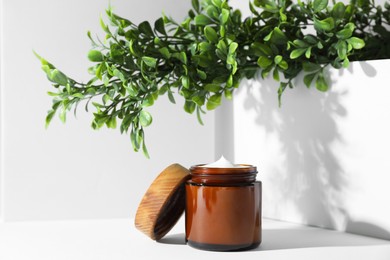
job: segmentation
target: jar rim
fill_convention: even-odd
[[[233,175],[240,174],[245,174],[254,175],[258,173],[257,168],[258,167],[248,164],[238,164],[238,165],[243,167],[229,168],[223,168],[209,167],[205,167],[203,166],[207,164],[200,164],[192,166],[191,165],[190,171],[191,175],[228,175],[232,174]]]

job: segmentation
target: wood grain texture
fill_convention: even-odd
[[[154,240],[159,240],[174,226],[184,211],[185,205],[185,194],[184,183],[190,176],[190,171],[179,164],[172,164],[162,171],[152,183],[142,199],[137,211],[135,219],[135,226],[142,232]]]

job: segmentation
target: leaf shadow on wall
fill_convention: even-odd
[[[349,232],[381,238],[390,239],[390,233],[372,223],[359,222],[350,218],[345,208],[345,192],[349,187],[349,181],[347,176],[332,148],[332,144],[344,142],[337,125],[337,120],[346,117],[348,112],[342,103],[343,95],[349,95],[347,91],[343,92],[329,91],[323,94],[313,87],[309,90],[301,83],[303,79],[298,79],[294,89],[286,89],[282,99],[282,105],[279,109],[277,98],[277,91],[279,83],[269,80],[260,80],[243,82],[243,86],[237,91],[239,95],[244,94],[243,106],[246,112],[255,112],[256,125],[268,135],[277,136],[280,144],[280,160],[271,163],[283,165],[281,169],[267,175],[268,184],[287,202],[283,205],[293,205],[300,216],[289,220],[331,229],[345,230]],[[281,207],[280,203],[270,205],[273,218],[286,219],[277,207]],[[375,71],[365,63],[363,68],[369,77],[375,76]],[[327,79],[334,83],[335,79]],[[248,93],[239,93],[244,91]]]
[[[281,145],[280,151],[285,155],[280,157],[282,161],[278,161],[288,172],[273,173],[273,184],[277,184],[282,197],[291,201],[302,215],[304,223],[315,223],[320,226],[330,228],[334,227],[332,213],[342,201],[338,201],[334,194],[341,192],[347,183],[344,177],[342,169],[337,159],[330,148],[331,143],[335,141],[342,141],[334,119],[335,116],[342,117],[348,113],[339,101],[339,93],[330,92],[325,94],[306,89],[301,86],[296,86],[294,90],[286,89],[282,99],[282,107],[278,107],[276,91],[279,83],[269,80],[261,80],[261,84],[248,81],[248,86],[243,90],[248,92],[245,96],[244,109],[256,111],[256,124],[260,126],[269,134],[276,134]]]

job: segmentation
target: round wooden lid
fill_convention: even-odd
[[[143,197],[139,206],[138,207],[135,219],[135,226],[141,231],[154,240],[158,240],[168,233],[178,220],[184,211],[185,207],[185,188],[184,183],[190,176],[189,170],[178,164],[172,164],[162,171],[153,182]]]

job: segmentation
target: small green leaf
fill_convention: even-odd
[[[280,79],[278,70],[275,68],[273,71],[273,78],[275,81],[279,81]]]
[[[224,9],[222,9],[222,11],[219,18],[220,18],[220,21],[222,25],[226,24],[229,18],[230,12],[228,10]]]
[[[205,26],[204,31],[205,37],[211,42],[217,43],[218,41],[218,36],[215,30],[210,26]]]
[[[203,106],[205,101],[205,97],[203,96],[202,96],[197,95],[197,96],[192,97],[192,101],[194,102],[199,106]]]
[[[55,110],[50,110],[47,115],[46,118],[45,123],[46,121],[45,128],[49,128],[48,127],[52,119],[56,112]]]
[[[357,37],[352,37],[348,39],[347,38],[347,42],[352,45],[353,48],[356,49],[360,49],[364,47],[365,45],[365,44],[364,40],[361,39]]]
[[[172,91],[168,90],[168,98],[171,103],[176,104],[175,99],[173,95]]]
[[[310,59],[312,47],[311,47],[307,48],[307,49],[305,53],[305,57],[308,59]]]
[[[202,14],[198,15],[194,18],[195,25],[204,26],[212,23],[211,19],[208,17]]]
[[[198,121],[201,125],[205,125],[204,124],[202,120],[201,115],[202,110],[198,107],[196,109],[197,113],[197,117]]]
[[[200,9],[199,0],[192,0],[191,3],[192,1],[192,6],[197,13],[201,12],[200,11]]]
[[[340,41],[337,45],[337,49],[338,57],[342,60],[346,58],[347,56],[347,43],[344,41]]]
[[[305,85],[308,87],[306,88],[310,88],[310,87],[313,81],[317,74],[318,73],[310,73],[312,74],[307,74],[305,75],[303,80]]]
[[[204,89],[210,92],[212,92],[216,93],[220,91],[221,90],[221,86],[217,84],[206,84],[204,87]]]
[[[232,42],[229,46],[229,54],[233,54],[235,53],[237,48],[238,48],[238,44],[236,42]]]
[[[210,96],[210,97],[207,102],[206,107],[209,110],[213,110],[219,106],[220,106],[221,102],[221,94],[217,94]]]
[[[142,107],[149,107],[153,105],[154,103],[154,98],[152,94],[150,94],[146,96],[142,103]]]
[[[62,86],[66,86],[68,84],[68,80],[67,76],[57,69],[55,69],[51,71],[51,73],[50,80]]]
[[[288,68],[288,63],[284,60],[283,60],[278,64],[278,68],[279,67],[283,70],[287,70]]]
[[[317,79],[316,82],[316,88],[320,91],[324,92],[328,90],[328,85],[326,81],[325,80],[324,76],[321,74],[320,74]]]
[[[328,0],[314,0],[313,3],[313,7],[315,12],[319,12],[323,10],[327,7],[328,3]]]
[[[141,110],[139,117],[139,121],[142,126],[145,127],[149,126],[152,122],[152,117],[150,113],[144,110]]]
[[[83,99],[84,97],[84,95],[80,93],[75,93],[71,95],[73,96],[71,97],[80,98],[78,99]]]
[[[143,139],[142,145],[142,149],[144,156],[148,159],[150,159],[150,156],[146,146],[144,138]]]
[[[142,56],[142,61],[148,66],[154,68],[156,67],[157,59],[151,57],[145,56],[143,58]]]
[[[301,56],[305,53],[307,49],[305,48],[300,48],[293,50],[290,54],[290,58],[292,59],[296,59]]]
[[[197,69],[197,75],[198,75],[200,79],[205,80],[207,77],[207,75],[204,71]]]
[[[89,51],[88,55],[88,59],[93,62],[100,62],[104,60],[103,55],[100,51],[96,50],[93,50]]]
[[[188,101],[186,100],[184,105],[184,109],[187,113],[191,114],[195,111],[196,105],[194,102],[190,101]]]
[[[317,31],[323,31],[328,32],[334,29],[335,23],[333,18],[331,17],[329,17],[322,20],[314,19],[314,26]]]
[[[344,4],[345,3],[339,2],[337,3],[333,6],[332,12],[333,16],[333,17],[337,19],[341,19],[344,18],[345,12],[346,12],[346,8]]]
[[[303,70],[306,72],[310,72],[317,71],[321,69],[321,66],[317,64],[309,62],[304,62],[303,65]]]
[[[171,55],[167,47],[162,47],[164,48],[160,48],[159,51],[163,56],[164,58],[168,59],[172,56]]]
[[[161,16],[160,18],[156,20],[154,25],[156,30],[160,33],[164,35],[168,35],[167,34],[165,30],[164,20]]]
[[[337,32],[336,33],[337,38],[344,40],[351,37],[353,32],[350,28],[345,28],[347,29],[343,29]]]
[[[275,64],[279,64],[283,59],[284,58],[280,55],[276,55],[274,58],[274,62]]]
[[[264,56],[260,56],[257,62],[257,63],[260,67],[264,69],[269,67],[273,62],[272,60]]]
[[[182,76],[181,78],[182,86],[187,89],[191,88],[190,87],[190,82],[189,77],[185,76]]]
[[[154,34],[149,22],[147,21],[143,21],[145,22],[140,23],[138,26],[139,31],[144,34],[148,36],[154,36]]]

